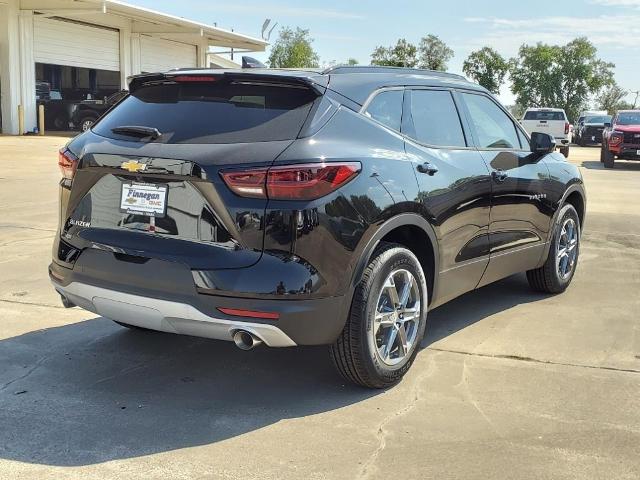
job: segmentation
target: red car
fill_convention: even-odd
[[[614,117],[611,124],[605,124],[601,153],[601,160],[604,164],[605,168],[613,168],[615,163],[615,158],[631,160],[640,160],[640,110],[620,110]]]

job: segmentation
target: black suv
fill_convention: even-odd
[[[244,350],[262,343],[272,347],[327,344],[337,369],[349,380],[368,387],[386,387],[399,381],[413,362],[427,326],[427,311],[464,293],[523,270],[536,291],[558,293],[566,289],[575,272],[585,208],[585,193],[580,172],[557,153],[551,136],[534,132],[531,140],[509,113],[484,89],[456,75],[420,70],[365,67],[338,67],[324,71],[228,70],[198,70],[139,75],[130,80],[130,94],[93,126],[61,149],[60,222],[49,273],[66,306],[76,305],[131,327],[233,341]]]

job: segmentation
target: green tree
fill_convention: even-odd
[[[419,49],[419,67],[432,70],[444,71],[447,69],[448,63],[454,55],[454,51],[436,35],[430,34],[421,39]]]
[[[347,60],[347,65],[354,66],[359,64],[358,60],[352,57]]]
[[[517,119],[521,119],[524,114],[527,108],[517,103],[507,107],[510,113]]]
[[[314,50],[312,46],[313,39],[309,37],[309,30],[302,29],[298,27],[294,30],[288,27],[284,27],[279,30],[279,35],[272,47],[268,62],[271,68],[314,68],[319,66],[319,56]]]
[[[587,103],[588,98],[613,82],[613,72],[614,64],[602,61],[596,55],[598,50],[584,37],[580,37],[563,46],[551,45],[539,43],[535,46],[521,45],[518,57],[510,60],[510,73],[512,81],[512,91],[516,97],[518,104],[533,107],[546,107],[563,108],[571,120],[576,118]]]
[[[601,91],[597,98],[597,104],[599,109],[605,110],[611,115],[620,109],[624,109],[628,104],[627,102],[623,102],[624,97],[628,94],[628,92],[615,83],[613,83]]]
[[[496,51],[488,46],[473,52],[472,52],[463,64],[463,72],[491,92],[496,94],[499,93],[500,88],[504,82],[505,77],[508,72],[509,66],[508,62]]]
[[[371,55],[371,65],[403,67],[415,67],[417,63],[417,47],[404,39],[399,39],[395,46],[386,47],[378,46]]]

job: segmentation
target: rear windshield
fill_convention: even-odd
[[[640,125],[640,111],[636,112],[627,112],[619,113],[616,123],[620,125]]]
[[[565,116],[564,112],[558,111],[527,111],[525,114],[524,120],[548,120],[546,121],[555,120],[565,121]]]
[[[602,124],[611,122],[611,116],[587,116],[584,121],[584,123],[591,123]]]
[[[93,127],[93,132],[106,137],[134,141],[138,137],[112,133],[113,128],[127,126],[138,126],[155,128],[162,134],[157,141],[164,143],[193,143],[197,144],[259,142],[295,139],[300,131],[317,95],[308,88],[303,87],[274,84],[220,81],[220,83],[212,82],[170,83],[142,87],[126,98]]]

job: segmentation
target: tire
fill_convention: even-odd
[[[585,143],[581,135],[578,139],[578,140],[577,144],[582,147],[586,146],[585,145]]]
[[[348,319],[342,332],[330,349],[331,358],[339,373],[347,380],[366,388],[386,388],[397,384],[410,368],[416,356],[426,328],[426,316],[428,299],[427,282],[419,261],[411,251],[397,244],[383,243],[376,249],[355,291]],[[403,316],[401,307],[391,308],[392,290],[396,290],[396,296],[401,297],[403,286],[410,283],[411,287]],[[404,351],[401,331],[405,332],[404,338],[412,340]],[[408,319],[410,310],[414,310],[412,321]],[[376,318],[385,316],[385,321],[378,323]],[[410,277],[414,279],[416,283],[403,280]],[[395,288],[401,289],[399,294]]]
[[[78,125],[79,128],[81,132],[84,132],[91,128],[94,123],[95,123],[96,119],[96,118],[92,116],[87,116],[89,117],[83,117],[80,121]]]
[[[539,268],[527,271],[527,277],[529,284],[533,290],[540,292],[555,294],[564,292],[571,282],[576,270],[579,257],[580,239],[580,223],[578,215],[574,207],[569,204],[565,204],[560,211],[553,232],[553,239],[550,246],[547,258],[543,266]],[[569,234],[562,235],[567,231],[567,226],[569,222],[573,222],[575,237],[574,248],[566,251],[573,252],[573,257],[568,252],[567,262],[568,266],[570,262],[570,268],[561,273],[562,262],[556,263],[558,255],[569,238]]]
[[[614,168],[615,162],[615,157],[607,148],[605,149],[604,150],[603,161],[605,169],[606,168]]]
[[[121,326],[129,329],[135,331],[153,332],[153,330],[142,327],[136,326],[113,320],[114,322],[115,323]]]
[[[56,130],[60,131],[65,130],[68,128],[68,122],[66,118],[61,116],[57,116],[53,121],[53,125],[55,129]]]
[[[569,146],[560,148],[560,153],[566,158],[568,158],[569,154]]]
[[[603,163],[604,161],[605,153],[605,149],[604,142],[601,146],[600,158],[600,162]]]

